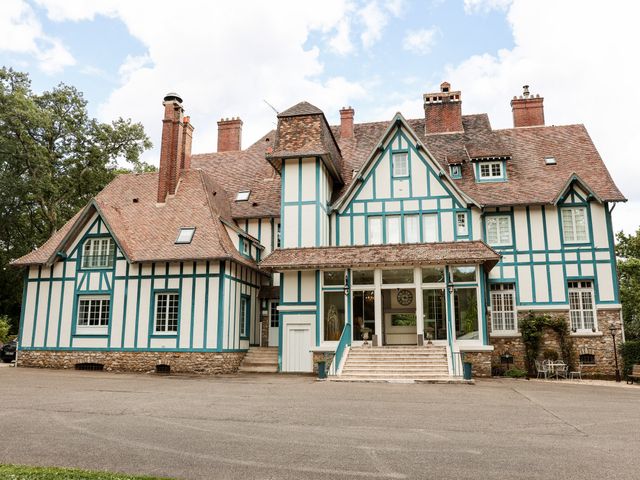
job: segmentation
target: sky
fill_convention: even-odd
[[[2,0],[0,19],[0,64],[30,73],[34,91],[44,91],[62,82],[76,86],[89,102],[90,114],[107,123],[121,116],[142,122],[155,147],[144,155],[146,161],[158,165],[163,96],[170,91],[179,92],[194,126],[193,153],[216,151],[217,119],[235,116],[242,118],[244,148],[275,126],[275,114],[305,99],[323,110],[330,123],[339,123],[339,108],[353,106],[357,122],[389,120],[398,110],[409,119],[423,116],[422,93],[437,91],[444,79],[462,93],[463,114],[488,112],[493,128],[512,127],[510,98],[521,93],[523,84],[544,97],[546,125],[584,123],[627,202],[616,206],[613,228],[633,234],[640,224],[640,159],[635,147],[640,107],[640,61],[635,49],[640,45],[640,1],[551,0],[399,0],[249,1],[219,2],[203,0],[180,2],[165,0]]]

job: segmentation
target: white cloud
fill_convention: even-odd
[[[382,38],[383,31],[389,21],[390,17],[398,17],[402,15],[404,4],[403,0],[393,0],[384,2],[382,6],[376,1],[372,1],[361,7],[358,13],[359,21],[363,27],[360,37],[362,44],[365,49],[369,49]]]
[[[405,35],[403,42],[403,48],[408,51],[421,55],[425,55],[429,53],[436,42],[436,37],[439,31],[436,27],[431,27],[433,28],[410,31]]]
[[[496,55],[487,54],[474,56],[459,64],[448,68],[444,77],[449,80],[454,88],[463,90],[463,110],[468,113],[488,112],[494,128],[511,126],[510,98],[521,93],[522,84],[530,84],[532,93],[538,93],[545,97],[545,116],[547,124],[585,123],[599,151],[622,192],[630,199],[629,203],[618,207],[614,216],[615,228],[636,229],[640,218],[640,166],[634,140],[637,136],[637,113],[640,109],[640,94],[637,84],[640,73],[640,65],[629,56],[635,45],[640,45],[640,31],[637,27],[637,19],[640,15],[640,4],[636,2],[625,3],[619,9],[610,4],[607,9],[594,2],[559,2],[551,0],[532,2],[515,0],[509,8],[508,20],[512,28],[515,46],[511,49],[500,50]]]
[[[486,13],[493,10],[506,10],[514,0],[464,0],[464,8],[466,13],[477,13],[479,12]]]
[[[0,15],[0,51],[4,51],[31,56],[36,59],[39,69],[48,74],[58,73],[66,67],[75,64],[75,59],[59,39],[48,36],[44,33],[33,9],[23,0],[5,0],[2,4],[2,15]]]
[[[158,164],[162,109],[161,103],[165,92],[176,91],[182,95],[186,113],[196,128],[193,145],[194,153],[215,151],[217,131],[216,121],[222,117],[239,116],[245,120],[243,131],[243,145],[247,146],[274,126],[275,114],[262,100],[267,101],[281,111],[302,100],[308,100],[324,110],[328,117],[337,117],[339,107],[353,103],[366,95],[364,86],[339,76],[319,77],[323,70],[318,48],[308,44],[310,31],[318,31],[324,40],[338,36],[332,47],[347,49],[349,32],[342,20],[353,12],[353,6],[345,1],[319,1],[314,4],[292,0],[278,4],[278,8],[267,2],[234,2],[220,3],[201,0],[182,3],[178,12],[174,1],[147,1],[111,0],[99,2],[75,2],[55,0],[38,0],[46,10],[49,18],[56,21],[93,19],[96,15],[107,15],[122,21],[130,33],[146,47],[146,54],[139,56],[128,56],[119,68],[120,84],[99,109],[99,117],[106,121],[121,116],[141,121],[155,145],[154,150],[144,155],[147,161]]]
[[[341,55],[346,55],[354,51],[354,46],[350,38],[350,29],[351,31],[350,23],[346,17],[337,24],[336,33],[328,42],[331,49],[335,52]]]

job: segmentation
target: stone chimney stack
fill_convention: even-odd
[[[183,119],[183,115],[182,98],[176,93],[168,93],[164,98],[163,105],[165,109],[164,113],[161,144],[159,175],[157,198],[157,203],[165,203],[167,195],[175,194],[177,184],[179,175],[180,161],[180,154],[183,147],[183,127],[182,123]]]
[[[194,128],[190,121],[190,117],[186,115],[183,119],[183,137],[182,146],[180,154],[180,171],[186,170],[190,170],[192,138]]]
[[[543,102],[543,98],[536,94],[535,97],[529,93],[529,85],[523,85],[523,94],[519,97],[514,96],[510,103],[512,108],[514,127],[518,127],[541,126],[545,125]]]
[[[461,106],[461,91],[450,91],[451,85],[445,81],[440,86],[440,92],[432,93],[427,93],[423,95],[425,115],[425,130],[426,134],[438,133],[459,132],[463,132]]]
[[[241,137],[243,121],[237,117],[235,118],[222,119],[217,122],[218,126],[218,136],[217,151],[219,152],[234,151],[241,151]]]
[[[340,109],[340,117],[341,121],[340,128],[340,139],[352,139],[354,136],[354,118],[355,112],[352,107],[345,108]]]

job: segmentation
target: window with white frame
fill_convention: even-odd
[[[423,242],[438,242],[438,219],[437,214],[423,214]]]
[[[419,222],[419,217],[416,215],[408,215],[404,217],[405,225],[405,243],[417,243],[420,241]]]
[[[451,165],[450,168],[451,177],[454,178],[461,178],[461,166],[459,165]]]
[[[112,239],[108,237],[100,237],[87,239],[84,244],[82,254],[82,268],[109,268],[113,267],[115,249],[115,245]]]
[[[494,246],[506,246],[512,244],[511,217],[507,215],[502,215],[498,216],[488,216],[485,218],[486,234],[487,244]]]
[[[78,306],[77,325],[84,327],[103,327],[108,326],[110,314],[110,300],[109,296],[83,296],[85,295],[79,297]]]
[[[572,331],[595,331],[595,311],[594,304],[593,283],[589,281],[580,280],[582,281],[568,281],[568,289],[570,309],[571,327]]]
[[[245,190],[243,191],[239,191],[236,196],[236,200],[237,202],[244,201],[248,201],[251,191],[249,190]]]
[[[270,304],[270,327],[274,328],[278,328],[279,326],[279,316],[278,307],[279,303],[276,301],[271,301]]]
[[[493,284],[490,286],[492,330],[494,332],[508,331],[512,332],[517,330],[516,323],[515,300],[515,291],[514,284],[501,283],[499,284]]]
[[[456,227],[458,236],[464,236],[468,235],[467,214],[464,212],[457,212],[456,215]]]
[[[393,167],[393,177],[405,177],[409,175],[408,162],[408,153],[397,153],[393,155],[392,159]]]
[[[281,246],[281,224],[277,222],[276,244],[276,248],[280,248]]]
[[[244,237],[240,237],[240,241],[241,253],[246,256],[250,256],[250,241]]]
[[[239,315],[240,331],[240,337],[247,337],[249,330],[249,320],[250,310],[249,301],[249,297],[242,295],[240,301]]]
[[[382,244],[382,217],[377,216],[368,217],[368,243],[372,245],[378,244]]]
[[[391,244],[396,244],[401,242],[401,233],[400,216],[387,216],[386,219],[386,243]]]
[[[484,162],[479,164],[479,179],[501,179],[503,176],[503,167],[502,162]]]
[[[589,241],[589,236],[587,230],[587,218],[586,207],[566,207],[561,209],[561,213],[564,243],[584,243]]]
[[[181,227],[178,236],[175,242],[177,244],[188,244],[192,241],[195,231],[195,227]]]
[[[155,294],[155,333],[175,333],[178,329],[179,295],[180,294],[173,292],[164,292]]]

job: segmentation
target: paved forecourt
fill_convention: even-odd
[[[640,389],[516,380],[483,380],[473,385],[361,384],[315,382],[311,377],[274,375],[210,377],[169,377],[11,368],[0,369],[0,381],[3,387],[1,463],[67,466],[194,479],[333,478],[431,478],[435,479],[520,478],[638,478],[638,466],[632,459],[640,447]]]

